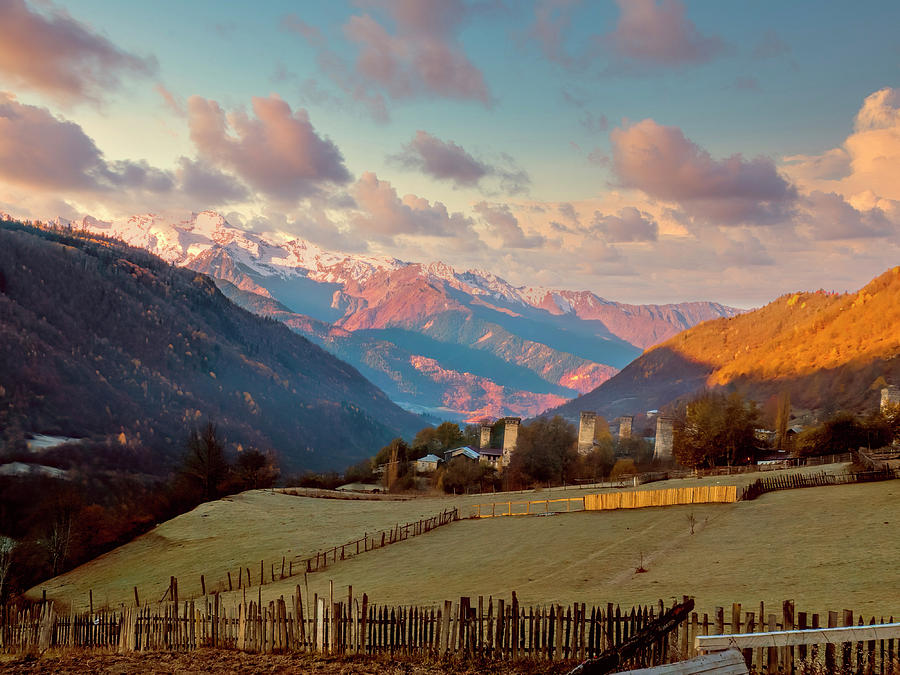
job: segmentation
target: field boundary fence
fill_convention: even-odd
[[[759,479],[744,488],[741,500],[753,500],[766,493],[775,491],[795,489],[880,481],[900,479],[900,469],[883,469],[876,471],[849,472],[829,474],[825,472],[810,474],[795,474],[765,477]]]
[[[58,611],[51,601],[24,608],[0,607],[0,651],[10,653],[89,648],[121,653],[148,651],[188,651],[211,647],[262,653],[312,652],[326,654],[403,654],[433,658],[447,654],[497,660],[522,659],[580,662],[610,653],[631,642],[667,612],[664,602],[627,608],[612,604],[594,605],[578,602],[566,605],[521,606],[514,592],[511,598],[465,597],[429,606],[374,604],[364,594],[355,597],[351,586],[343,597],[304,596],[299,585],[292,595],[265,603],[245,597],[230,604],[217,594],[200,599],[86,613]],[[712,614],[694,611],[620,665],[623,669],[653,666],[686,659],[719,648],[733,636],[749,668],[759,673],[839,672],[869,675],[900,675],[900,634],[892,617],[879,619],[850,610],[817,613],[797,612],[791,599],[778,606],[756,605],[746,612],[740,603],[715,608]],[[839,640],[825,629],[841,627],[875,627],[887,630],[855,632]],[[771,637],[780,630],[800,634],[794,644]]]
[[[418,536],[425,534],[460,519],[458,507],[442,511],[434,516],[403,524],[398,523],[389,529],[380,530],[349,542],[318,551],[312,555],[283,556],[278,560],[272,561],[260,560],[258,574],[255,585],[260,586],[288,579],[299,574],[319,572],[338,562]],[[241,566],[235,570],[234,576],[229,569],[224,578],[200,575],[200,595],[205,596],[209,594],[246,589],[255,586],[250,566]],[[178,579],[171,576],[166,592],[160,600],[178,601]],[[134,592],[136,604],[140,604],[139,592],[136,586]]]
[[[575,498],[564,498],[523,501],[507,501],[473,505],[470,517],[483,518],[528,515],[544,515],[580,511],[611,510],[680,505],[716,503],[733,503],[738,499],[736,486],[699,486],[691,487],[590,494]]]

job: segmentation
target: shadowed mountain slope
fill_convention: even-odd
[[[126,442],[140,441],[170,458],[181,452],[188,429],[209,419],[215,420],[228,445],[276,450],[285,469],[340,469],[368,455],[397,435],[412,436],[424,420],[399,408],[355,369],[278,322],[254,315],[229,301],[210,278],[191,270],[175,267],[153,255],[100,237],[45,231],[5,221],[0,228],[0,427],[77,437],[111,437],[123,433]]]

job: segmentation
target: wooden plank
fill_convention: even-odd
[[[740,651],[732,649],[724,651],[700,656],[684,661],[647,668],[624,671],[620,675],[698,675],[706,673],[717,675],[744,675],[749,672]]]
[[[876,625],[840,627],[821,629],[778,631],[773,631],[751,634],[721,635],[697,636],[694,648],[708,652],[734,648],[780,647],[802,645],[829,644],[833,645],[858,641],[900,639],[900,622]]]

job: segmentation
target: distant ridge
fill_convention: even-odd
[[[689,329],[653,348],[596,389],[564,405],[544,412],[574,418],[580,410],[594,410],[611,417],[657,409],[704,387],[734,388],[761,402],[786,390],[794,405],[808,409],[828,408],[861,411],[877,406],[879,390],[886,382],[900,385],[900,266],[886,271],[857,292],[845,294],[809,292],[786,295],[761,308],[732,318],[710,321]]]
[[[737,314],[737,310],[709,302],[662,305],[629,305],[606,300],[590,292],[514,286],[494,274],[480,270],[459,271],[441,262],[409,263],[393,258],[328,251],[304,239],[245,231],[228,223],[222,215],[206,210],[180,222],[149,214],[108,223],[87,216],[78,221],[56,220],[59,225],[110,235],[158,254],[169,262],[201,271],[233,287],[228,296],[246,308],[280,320],[352,364],[402,405],[442,416],[473,420],[486,416],[516,415],[529,416],[595,388],[650,346],[704,320]]]
[[[152,254],[94,235],[46,231],[8,221],[0,224],[0,428],[80,437],[112,438],[157,449],[165,459],[181,455],[188,429],[211,418],[232,449],[251,446],[277,451],[284,469],[341,469],[365,457],[397,435],[410,437],[425,421],[399,408],[353,368],[280,324],[245,311],[229,301],[206,275],[172,266]]]

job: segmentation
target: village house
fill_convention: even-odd
[[[416,460],[416,464],[415,468],[417,472],[424,473],[430,473],[435,471],[441,461],[441,458],[434,454],[429,454]]]

